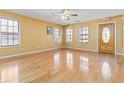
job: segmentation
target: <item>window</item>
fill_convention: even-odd
[[[60,43],[60,29],[59,28],[55,28],[54,31],[54,42],[59,43]]]
[[[79,42],[85,44],[87,44],[89,41],[89,29],[86,25],[86,27],[80,27],[79,30]]]
[[[104,43],[108,43],[110,40],[110,29],[108,27],[104,27],[102,33],[102,39]]]
[[[5,47],[14,46],[18,46],[19,44],[19,22],[20,21],[16,20],[9,19],[5,17],[0,17],[0,47]]]
[[[66,43],[72,43],[72,28],[67,28],[66,33]]]

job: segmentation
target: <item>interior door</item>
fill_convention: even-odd
[[[114,54],[115,52],[115,24],[113,23],[107,23],[105,24],[99,24],[98,27],[98,36],[99,34],[98,38],[99,36],[98,40],[99,52],[105,53],[109,53]]]

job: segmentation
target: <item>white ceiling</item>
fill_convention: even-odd
[[[72,24],[76,22],[74,21],[80,20],[81,22],[97,19],[107,17],[113,16],[120,15],[124,13],[124,9],[70,9],[73,11],[79,14],[79,16],[77,17],[72,17],[69,21],[67,20],[63,20],[60,18],[61,17],[54,14],[57,13],[61,11],[61,9],[8,9],[10,10],[6,10],[8,11],[23,15],[28,16],[39,19],[44,20],[55,23],[63,25],[70,24]]]

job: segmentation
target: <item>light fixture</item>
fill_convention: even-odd
[[[56,15],[61,16],[62,20],[70,20],[72,16],[73,17],[77,17],[78,15],[78,14],[68,9],[64,9],[62,10],[57,13],[56,14]]]

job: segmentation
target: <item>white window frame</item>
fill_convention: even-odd
[[[0,16],[1,20],[2,18],[7,19],[7,23],[8,21],[9,20],[18,21],[19,25],[18,23],[18,36],[19,34],[18,39],[18,44],[16,45],[12,44],[14,45],[8,45],[8,44],[4,46],[2,46],[2,43],[1,40],[2,42],[1,38],[0,39],[0,48],[9,48],[13,47],[11,48],[15,47],[19,47],[21,44],[21,21],[16,19],[11,18],[4,16]],[[2,24],[0,20],[0,37],[1,37],[1,24]],[[8,22],[7,24],[7,31],[8,29]],[[7,39],[7,41],[8,41],[8,40]]]
[[[73,31],[72,27],[68,27],[66,30],[66,43],[72,43],[73,41]],[[68,32],[69,30],[71,34],[68,35]],[[67,41],[68,38],[70,41]]]
[[[79,27],[78,31],[78,35],[79,39],[78,38],[79,42],[79,43],[84,44],[88,44],[89,42],[89,26],[83,26]]]
[[[61,44],[61,32],[60,28],[54,28],[53,38],[55,43],[59,44],[60,42]],[[59,31],[58,34],[55,34],[56,31]],[[57,39],[58,39],[58,40],[57,41]]]

